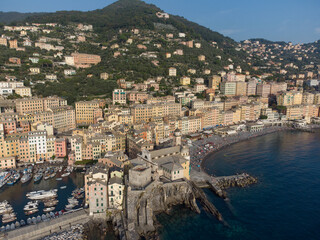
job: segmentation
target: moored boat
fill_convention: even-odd
[[[29,199],[34,200],[42,200],[44,199],[53,198],[57,196],[57,189],[52,190],[46,191],[43,190],[31,192],[26,195]]]
[[[15,173],[15,174],[11,176],[7,182],[8,185],[14,185],[17,181],[18,183],[18,181],[20,178],[21,177],[19,173]]]
[[[44,208],[44,210],[42,211],[46,212],[50,212],[54,210],[56,208],[54,207],[47,207],[49,208]]]
[[[43,176],[43,175],[40,171],[39,173],[35,174],[34,178],[34,182],[37,182],[41,180]]]
[[[70,175],[70,172],[67,172],[63,174],[62,173],[61,177],[66,177]]]
[[[31,180],[32,176],[30,173],[26,173],[22,176],[21,181],[23,183],[25,183]]]

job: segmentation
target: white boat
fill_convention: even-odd
[[[12,207],[8,202],[9,201],[4,200],[6,201],[1,202],[0,205],[0,215],[11,213],[13,212],[13,208]]]
[[[61,181],[63,179],[61,178],[56,178],[57,181]]]
[[[63,174],[62,173],[61,177],[66,177],[70,175],[70,172],[67,172]]]
[[[27,173],[23,175],[21,179],[21,182],[24,183],[25,183],[31,180],[32,179],[32,175],[29,173]]]
[[[50,198],[56,197],[57,195],[57,189],[52,190],[46,191],[43,190],[31,192],[26,195],[29,199],[34,200],[40,200]]]
[[[4,214],[2,218],[2,223],[7,223],[12,222],[16,220],[16,215],[15,213],[11,213],[9,214]]]
[[[28,202],[26,206],[25,204],[24,211],[26,211],[33,210],[38,208],[38,202],[36,201],[31,201],[33,202]]]
[[[68,186],[64,186],[60,187],[60,189],[66,189],[67,187]]]
[[[76,205],[72,204],[69,204],[65,206],[66,211],[67,210],[70,210],[74,208]]]
[[[47,207],[49,208],[44,208],[44,210],[42,211],[46,212],[50,212],[54,210],[56,208],[54,207]]]

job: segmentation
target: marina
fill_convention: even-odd
[[[82,207],[84,193],[80,190],[83,186],[84,182],[82,173],[74,171],[68,171],[68,176],[62,179],[61,174],[63,173],[62,168],[51,168],[38,168],[32,176],[31,169],[26,171],[16,172],[10,171],[0,173],[0,182],[2,186],[0,190],[0,214],[2,219],[0,223],[1,231],[6,231],[29,224],[35,224],[48,218],[62,214],[65,212]],[[52,175],[46,181],[43,177],[43,173]],[[57,182],[57,178],[61,178],[61,180]]]

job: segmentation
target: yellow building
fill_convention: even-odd
[[[221,84],[221,77],[217,75],[213,75],[210,79],[209,77],[209,87],[208,85],[209,88],[218,89],[219,87],[220,82]]]
[[[180,80],[180,84],[184,86],[186,85],[190,85],[190,81],[191,81],[190,77],[183,76],[185,77],[181,77]]]
[[[102,117],[102,110],[99,106],[99,101],[95,100],[91,101],[85,101],[77,102],[75,103],[76,113],[76,124],[79,125],[89,125],[95,123],[96,119],[100,117]]]
[[[16,88],[15,89],[15,93],[23,97],[30,97],[32,96],[31,92],[31,88],[29,87],[18,87]]]

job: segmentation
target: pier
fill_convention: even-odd
[[[18,228],[12,231],[7,232],[0,235],[0,240],[34,240],[39,239],[57,232],[59,232],[71,229],[72,225],[83,224],[87,223],[90,219],[87,211],[83,209],[72,212],[65,214],[59,217],[52,219],[48,221],[41,222],[35,225],[31,225],[23,227]]]
[[[191,178],[191,179],[197,187],[202,188],[209,188],[218,196],[225,199],[227,198],[227,194],[224,190],[231,187],[244,187],[252,184],[257,183],[257,179],[253,177],[246,173],[228,176],[213,177],[202,171],[197,171],[193,169],[192,169],[190,174]]]

